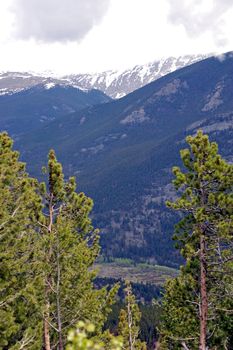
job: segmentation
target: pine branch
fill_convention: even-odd
[[[14,218],[20,208],[21,205],[17,206],[19,207],[16,207],[12,214],[11,214],[9,219],[4,222],[0,225],[0,230],[3,229],[6,224],[9,223],[12,218]]]

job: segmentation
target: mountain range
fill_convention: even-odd
[[[153,81],[158,79],[167,74],[208,57],[208,55],[184,55],[186,56],[164,58],[144,65],[138,65],[130,69],[122,71],[110,71],[94,74],[77,74],[66,76],[65,78],[83,88],[95,88],[100,90],[112,98],[120,98]]]
[[[180,165],[179,150],[186,147],[185,136],[196,132],[199,127],[209,134],[210,139],[218,142],[221,154],[229,161],[233,161],[233,53],[228,53],[221,59],[213,57],[202,60],[166,75],[119,99],[100,101],[105,103],[91,105],[86,108],[56,116],[55,120],[47,120],[34,126],[27,130],[18,130],[22,116],[18,116],[15,110],[15,127],[14,131],[17,136],[16,148],[20,149],[22,159],[28,163],[28,169],[32,175],[39,176],[41,166],[46,163],[46,154],[51,147],[55,149],[58,159],[62,161],[67,175],[76,175],[78,180],[78,189],[84,191],[94,199],[95,205],[93,215],[95,224],[101,229],[103,254],[129,258],[174,266],[180,263],[171,239],[174,224],[180,216],[165,208],[165,200],[174,198],[176,194],[171,183],[172,177],[171,169],[173,165]],[[15,94],[24,101],[24,94]],[[8,105],[14,96],[8,95]],[[33,124],[37,118],[33,117],[30,122]]]
[[[0,95],[15,93],[32,87],[36,85],[42,85],[46,86],[51,84],[63,86],[72,86],[76,88],[87,90],[94,89],[100,90],[112,98],[119,98],[171,72],[201,60],[207,57],[207,55],[184,55],[186,56],[174,57],[159,60],[143,65],[138,65],[130,69],[123,71],[108,71],[92,74],[73,74],[60,77],[56,77],[52,74],[46,73],[42,75],[34,73],[6,72],[0,73]]]

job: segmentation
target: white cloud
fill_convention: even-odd
[[[192,38],[202,36],[206,32],[211,32],[213,40],[217,46],[224,47],[227,43],[229,39],[226,32],[224,31],[225,25],[225,20],[224,16],[229,10],[233,8],[233,4],[232,0],[168,0],[170,6],[170,10],[169,19],[173,24],[178,25],[182,25],[185,29],[187,34]]]
[[[13,0],[12,10],[15,16],[15,34],[17,38],[24,39],[33,39],[44,42],[56,42],[79,41],[97,24],[101,21],[107,10],[110,0]]]
[[[163,57],[216,52],[220,53],[233,50],[233,0],[109,0],[59,0],[1,0],[0,5],[0,21],[1,25],[0,38],[0,47],[1,55],[0,70],[38,71],[49,70],[62,74],[84,72],[94,72],[112,69],[126,69],[135,65],[149,62]],[[92,3],[92,11],[88,10]],[[13,30],[18,37],[12,35]],[[13,12],[8,10],[13,7]]]

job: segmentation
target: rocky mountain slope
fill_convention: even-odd
[[[75,74],[57,78],[48,74],[41,75],[33,73],[7,72],[0,73],[0,95],[10,94],[30,88],[36,85],[41,84],[49,86],[51,84],[58,84],[64,86],[72,86],[81,89],[97,89],[102,91],[109,96],[113,98],[119,98],[163,76],[183,67],[201,60],[207,57],[206,55],[187,55],[176,58],[177,57],[171,57],[143,65],[139,65],[122,72],[118,71],[110,71],[94,74]]]
[[[233,161],[233,58],[230,52],[223,61],[213,57],[183,68],[165,76],[118,100],[95,106],[64,116],[45,124],[34,132],[19,137],[16,146],[20,148],[24,160],[28,162],[31,173],[38,176],[42,164],[46,162],[46,154],[51,146],[55,149],[59,159],[63,162],[66,173],[78,175],[79,190],[87,192],[95,201],[94,219],[103,232],[102,239],[103,249],[106,255],[125,256],[137,259],[145,259],[162,264],[173,265],[178,262],[176,253],[172,246],[171,236],[173,231],[173,225],[179,218],[165,208],[165,199],[174,197],[175,193],[171,183],[172,178],[171,171],[172,166],[180,163],[179,149],[186,147],[184,139],[187,134],[193,134],[199,127],[209,133],[211,139],[219,143],[221,153],[229,160]]]

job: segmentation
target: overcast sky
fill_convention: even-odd
[[[60,74],[86,72],[96,72],[111,69],[125,69],[135,65],[149,62],[163,57],[215,52],[219,53],[233,50],[233,0],[0,0],[0,48],[1,52],[0,71],[6,70],[25,71],[31,70],[40,72],[50,70]]]

